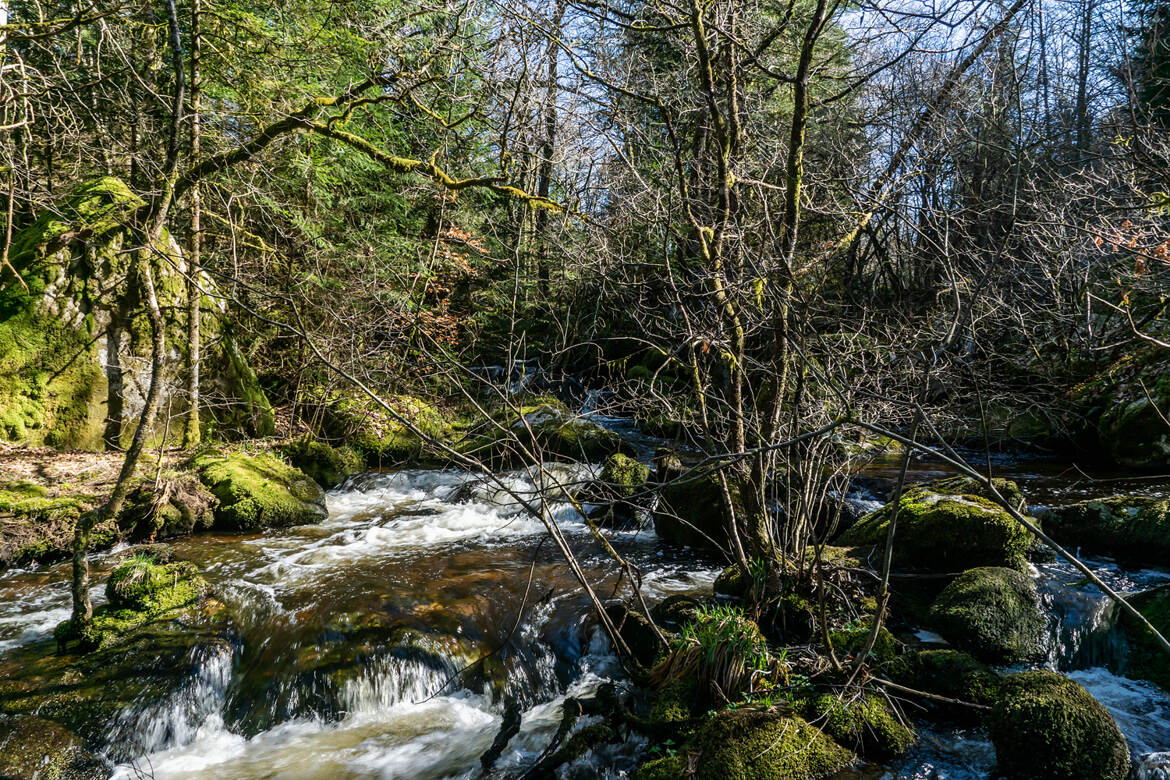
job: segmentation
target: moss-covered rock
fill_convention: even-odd
[[[846,626],[829,631],[829,637],[835,652],[839,657],[856,656],[864,650],[873,628],[873,617],[867,617],[853,622]],[[897,651],[897,640],[883,625],[879,630],[870,652],[870,661],[878,663],[885,663],[893,659]]]
[[[885,667],[885,672],[893,682],[912,689],[964,702],[986,706],[991,706],[997,699],[1001,682],[999,674],[967,653],[950,649],[920,650],[898,657]],[[964,719],[971,719],[975,712],[970,708],[955,706],[945,708],[945,714]]]
[[[651,616],[657,624],[673,631],[677,631],[685,625],[696,620],[704,609],[704,604],[691,596],[677,594],[667,598],[651,609]]]
[[[1039,514],[1047,533],[1063,545],[1113,557],[1136,565],[1158,565],[1170,560],[1170,500],[1139,496],[1111,496],[1047,509]]]
[[[342,483],[349,477],[362,471],[365,465],[362,455],[348,445],[335,447],[305,435],[283,446],[281,450],[290,463],[318,483],[323,489],[328,490]]]
[[[391,395],[384,399],[397,416],[388,412],[380,405],[364,396],[350,393],[336,398],[327,403],[325,432],[330,440],[345,442],[363,454],[368,465],[397,465],[420,462],[437,463],[445,461],[447,456],[427,442],[428,438],[446,443],[454,436],[451,421],[433,406],[420,398],[407,395]]]
[[[824,777],[845,768],[856,760],[856,755],[836,744],[818,729],[798,717],[750,709],[713,713],[698,727],[694,740],[680,752],[697,754],[696,775],[697,780],[811,780]]]
[[[80,739],[58,723],[41,718],[28,716],[0,716],[0,778],[7,780],[101,780],[109,774],[100,760],[86,748]]]
[[[1015,570],[999,567],[983,567],[966,571],[944,588],[930,610],[931,623],[949,642],[982,660],[994,663],[1013,663],[1035,658],[1040,654],[1046,623],[1034,583],[1031,578]]]
[[[1102,780],[1123,780],[1128,776],[1130,757],[1126,741],[1109,712],[1076,682],[1052,671],[1034,671],[1009,676],[1005,679],[988,722],[990,736],[995,747],[999,770],[1006,776],[1039,780],[1065,780],[1069,778],[1092,778]]]
[[[115,177],[101,177],[84,183],[13,236],[10,259],[21,280],[12,279],[12,269],[0,269],[0,437],[25,444],[101,450],[109,404],[107,370],[121,366],[125,409],[142,404],[149,380],[149,328],[137,288],[131,279],[134,253],[128,250],[141,240],[132,229],[135,214],[146,203]],[[202,395],[209,400],[208,411],[220,428],[248,435],[271,434],[272,410],[231,333],[222,300],[207,294],[202,304],[205,344]],[[185,338],[187,265],[177,241],[165,229],[149,257],[170,346],[181,345]],[[181,408],[179,373],[183,370],[183,352],[171,348],[166,354],[163,408]],[[204,273],[199,280],[203,290],[215,290],[215,281]],[[158,437],[167,429],[164,420],[153,434]]]
[[[977,492],[978,484],[968,478],[957,477],[914,486],[904,492],[899,502],[897,540],[894,549],[894,561],[899,565],[935,571],[955,571],[981,566],[1003,566],[1022,569],[1033,540],[1030,533],[999,505]],[[884,543],[895,504],[891,502],[884,507],[864,517],[839,537],[838,543],[852,545]],[[997,481],[997,488],[1011,503],[1022,506],[1023,499],[1013,482]]]
[[[627,498],[631,496],[642,487],[649,477],[650,469],[648,465],[640,463],[627,455],[620,453],[616,453],[606,458],[602,467],[600,478],[607,486],[621,496]]]
[[[84,508],[79,499],[49,497],[43,487],[28,482],[13,482],[0,486],[0,569],[63,559],[70,554],[76,522]],[[99,537],[108,535],[109,528],[104,528]]]
[[[215,512],[215,526],[224,530],[253,531],[320,522],[327,517],[322,488],[302,472],[270,454],[235,452],[224,453],[212,451],[197,456],[192,463],[202,482],[220,502]]]
[[[631,776],[632,780],[676,780],[687,776],[688,760],[686,756],[675,754],[652,759],[642,764]]]
[[[866,693],[850,696],[836,695],[827,693],[808,698],[803,704],[802,715],[841,745],[851,749],[873,760],[886,761],[904,754],[916,741],[916,734],[892,709],[886,699],[873,693]]]
[[[715,580],[713,588],[715,594],[736,598],[742,598],[752,590],[754,583],[752,577],[740,563],[734,563],[722,570]]]
[[[662,689],[679,681],[693,680],[697,686],[697,702],[706,706],[715,706],[726,701],[737,701],[743,693],[749,692],[760,680],[769,679],[774,683],[787,678],[787,670],[783,663],[772,658],[766,640],[757,624],[746,617],[742,609],[724,605],[700,609],[694,619],[683,625],[678,634],[671,637],[668,651],[651,670],[651,679],[655,687]]]
[[[719,475],[715,473],[687,472],[663,486],[653,518],[656,533],[665,540],[697,549],[716,551],[727,548],[729,540],[727,531],[730,520],[730,512],[724,498]],[[728,489],[735,516],[742,522],[745,515],[740,489],[734,479],[728,476]]]
[[[126,537],[135,541],[154,541],[183,536],[212,527],[218,499],[201,483],[198,476],[189,472],[171,472],[156,480],[146,479],[130,492],[117,521]]]
[[[650,713],[650,722],[655,725],[682,723],[696,717],[700,697],[697,684],[694,679],[679,679],[665,686],[656,693]]]
[[[1146,679],[1170,692],[1170,657],[1146,627],[1127,614],[1122,613],[1122,623],[1127,639],[1129,650],[1125,660],[1124,672],[1128,676]],[[1165,637],[1170,636],[1170,585],[1164,585],[1130,596],[1127,600]]]
[[[606,605],[605,609],[607,615],[635,660],[644,666],[651,666],[665,648],[649,619],[637,608],[631,607],[620,601],[616,601]]]
[[[550,419],[532,427],[538,447],[547,457],[596,462],[623,450],[625,445],[619,434],[594,423],[582,420],[564,420]]]

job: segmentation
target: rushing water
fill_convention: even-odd
[[[135,747],[136,761],[116,767],[115,777],[202,778],[468,778],[480,776],[479,759],[495,738],[509,700],[522,708],[522,725],[496,765],[505,773],[518,774],[538,758],[558,726],[565,696],[585,696],[622,674],[607,642],[588,616],[588,605],[539,521],[522,512],[514,498],[483,475],[449,469],[363,474],[328,495],[329,518],[322,524],[251,536],[201,535],[172,543],[177,555],[198,563],[233,619],[229,640],[194,644],[188,654],[186,675],[164,695],[127,705],[110,728],[109,741]],[[1154,686],[1116,676],[1104,668],[1120,656],[1111,602],[1064,563],[1047,563],[1033,570],[1051,621],[1047,665],[1072,676],[1109,708],[1126,734],[1142,779],[1170,779],[1170,697]],[[43,641],[70,610],[66,566],[0,575],[0,654]],[[893,768],[865,767],[858,773],[866,778],[984,778],[994,769],[994,751],[984,733],[921,723],[919,745]],[[652,601],[677,592],[709,594],[719,564],[660,543],[649,529],[610,534],[617,550],[641,567],[646,595]],[[1036,502],[1057,503],[1123,490],[1160,495],[1166,486],[1139,481],[1093,482],[1062,464],[1041,459],[998,460],[996,474],[1015,478]],[[549,512],[576,551],[591,583],[603,599],[621,592],[614,565],[574,509],[552,491]],[[586,755],[561,771],[564,778],[619,776],[635,765],[643,743],[636,738]],[[1090,563],[1114,588],[1131,592],[1170,580],[1166,571],[1125,571],[1109,561]],[[897,463],[883,460],[866,472],[876,482],[849,497],[859,510],[872,508]],[[531,474],[518,470],[500,476],[509,489],[529,497],[538,494]],[[565,485],[591,478],[593,469],[555,466],[551,475]],[[100,603],[111,554],[96,559],[93,599]],[[949,472],[935,463],[916,461],[911,477],[916,481]],[[488,661],[465,672],[468,665],[491,651]],[[923,641],[942,641],[924,630]],[[635,442],[645,454],[652,442]]]

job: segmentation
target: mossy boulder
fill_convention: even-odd
[[[1004,680],[999,697],[988,720],[989,732],[996,751],[999,771],[1008,777],[1042,780],[1065,780],[1069,778],[1093,778],[1097,780],[1123,780],[1129,775],[1130,757],[1126,741],[1110,713],[1081,686],[1068,678],[1051,671],[1033,671],[1009,676]]]
[[[12,482],[0,486],[0,570],[12,566],[23,566],[63,559],[70,554],[76,523],[84,507],[80,500],[73,498],[50,497],[44,487],[26,482]],[[98,536],[115,536],[107,523]]]
[[[454,435],[451,421],[432,405],[421,398],[403,394],[387,396],[384,401],[396,414],[392,414],[366,396],[351,393],[334,398],[326,406],[324,430],[330,440],[344,442],[363,454],[367,464],[373,466],[444,462],[448,457],[428,442],[428,438],[444,442],[450,441]]]
[[[214,512],[219,500],[200,482],[198,475],[188,472],[171,472],[158,479],[146,479],[130,492],[118,519],[118,525],[129,539],[137,541],[154,541],[189,535],[197,531],[211,528],[214,522]]]
[[[738,599],[742,598],[752,590],[754,582],[751,576],[740,563],[733,563],[721,571],[714,581],[713,588],[715,594]]]
[[[1112,496],[1046,509],[1038,515],[1044,524],[1046,532],[1063,545],[1074,548],[1082,548],[1091,553],[1107,555],[1136,565],[1161,565],[1170,559],[1170,499],[1138,496]]]
[[[99,758],[87,749],[79,738],[60,724],[42,718],[27,716],[0,716],[0,778],[7,780],[103,780],[109,775]]]
[[[125,409],[141,406],[149,383],[150,330],[132,270],[135,244],[142,241],[131,226],[145,202],[117,178],[108,176],[86,181],[13,236],[9,260],[21,280],[13,278],[12,269],[0,269],[0,438],[25,444],[101,450],[106,435],[105,416],[118,406],[110,403],[110,381],[119,366]],[[223,300],[209,293],[200,301],[205,344],[202,394],[208,401],[209,424],[244,435],[267,435],[272,433],[272,409],[234,339]],[[186,324],[186,280],[191,271],[175,239],[165,228],[148,257],[170,347],[184,343]],[[167,350],[162,408],[179,413],[183,404],[180,376],[185,364],[181,349]],[[201,273],[198,280],[204,291],[215,291],[215,280]],[[166,430],[164,413],[152,437],[159,438]],[[182,426],[172,426],[170,433],[177,436]],[[118,435],[117,426],[111,426],[110,437]]]
[[[362,455],[347,444],[336,447],[308,436],[304,436],[284,445],[281,450],[290,463],[318,483],[323,489],[328,490],[339,485],[349,477],[364,470],[365,464]]]
[[[904,492],[899,501],[898,522],[894,558],[896,565],[933,571],[960,571],[979,566],[1001,566],[1022,569],[1033,540],[1030,533],[1005,510],[985,496],[975,481],[963,476],[913,486]],[[884,507],[865,516],[840,536],[837,543],[846,545],[883,544],[896,502],[891,502]],[[998,479],[996,487],[1013,505],[1023,507],[1023,499],[1014,483]]]
[[[912,689],[967,703],[990,706],[996,701],[1001,683],[1000,675],[992,669],[965,652],[948,649],[919,650],[899,657],[885,666],[885,672],[893,682]],[[952,707],[943,707],[945,714],[966,719],[973,717],[974,710],[956,705]],[[939,702],[928,702],[937,707]]]
[[[864,650],[873,629],[873,617],[858,619],[846,626],[829,631],[829,638],[838,657],[856,656]],[[879,629],[869,654],[869,661],[883,665],[893,659],[897,652],[897,640],[883,624]]]
[[[656,533],[664,540],[701,550],[719,551],[727,548],[729,543],[728,530],[731,514],[724,497],[719,474],[695,471],[684,473],[663,486],[653,518]],[[728,476],[727,481],[732,510],[740,524],[746,518],[740,489],[734,478]]]
[[[606,605],[605,611],[620,637],[630,651],[635,661],[646,667],[651,666],[664,650],[665,646],[648,618],[637,608],[629,606],[622,602],[616,601]]]
[[[681,594],[676,594],[665,599],[651,609],[651,616],[657,624],[672,631],[676,631],[685,625],[692,622],[699,617],[705,607],[703,603],[694,597]]]
[[[656,693],[649,717],[651,723],[657,725],[683,723],[695,717],[699,706],[699,691],[695,679],[679,679],[665,686]]]
[[[320,522],[327,517],[323,491],[320,486],[301,471],[268,453],[222,452],[211,451],[198,456],[191,462],[202,482],[218,500],[219,504],[215,511],[215,527],[226,530],[253,531]]]
[[[862,693],[855,695],[838,695],[827,693],[807,698],[802,707],[802,716],[838,743],[876,761],[887,761],[903,754],[913,745],[917,738],[912,728],[894,712],[885,698],[873,693]]]
[[[1170,692],[1170,656],[1156,641],[1149,629],[1127,614],[1122,612],[1122,623],[1127,639],[1129,650],[1125,660],[1124,672],[1128,676],[1146,679]],[[1163,585],[1131,596],[1127,600],[1165,637],[1170,636],[1170,585]]]
[[[1046,624],[1035,585],[1031,578],[1015,570],[999,567],[983,567],[966,571],[944,588],[931,607],[930,616],[931,624],[948,641],[982,660],[993,663],[1014,663],[1039,657]]]
[[[632,777],[642,780],[656,780],[667,777],[686,777],[685,767],[693,765],[697,780],[814,780],[844,769],[856,760],[856,756],[830,739],[822,732],[799,717],[752,709],[713,712],[697,726],[693,738],[680,748],[677,755],[646,762]]]
[[[620,496],[628,498],[640,489],[649,478],[650,469],[648,465],[640,463],[627,455],[620,453],[616,453],[607,457],[603,463],[600,479],[611,490]]]

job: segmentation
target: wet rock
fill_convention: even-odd
[[[1140,496],[1112,496],[1047,509],[1038,514],[1047,532],[1062,545],[1073,548],[1082,548],[1091,553],[1108,555],[1129,563],[1140,565],[1163,565],[1170,557],[1170,499],[1158,499]]]
[[[212,451],[196,457],[192,463],[202,482],[220,502],[215,512],[215,527],[226,530],[251,531],[320,522],[327,517],[323,492],[319,485],[302,472],[267,453],[250,454],[242,452],[221,453]]]
[[[1101,780],[1123,780],[1128,776],[1130,759],[1126,741],[1109,712],[1076,682],[1052,671],[1034,671],[1009,676],[1005,680],[988,722],[990,736],[995,747],[999,771],[1008,777],[1041,780],[1065,780],[1069,778],[1093,778]]]
[[[753,582],[751,577],[741,564],[735,563],[727,567],[716,577],[713,588],[715,594],[738,599],[742,598],[750,592],[753,586]]]
[[[1129,646],[1124,669],[1126,676],[1146,679],[1170,692],[1170,655],[1157,643],[1149,629],[1127,614],[1122,613],[1122,623]],[[1129,597],[1128,601],[1165,637],[1170,636],[1170,585],[1164,585]]]
[[[636,661],[644,666],[651,666],[666,648],[659,638],[652,625],[640,609],[628,606],[622,602],[613,602],[605,606],[607,615]]]
[[[687,472],[664,485],[660,492],[660,499],[653,516],[656,533],[665,540],[701,550],[718,551],[727,548],[730,516],[718,474],[705,472]],[[736,518],[743,519],[744,512],[740,489],[733,479],[728,478],[728,487]]]
[[[347,445],[335,447],[305,435],[283,446],[281,451],[291,464],[302,471],[324,489],[329,490],[344,482],[347,478],[364,470],[365,464],[362,455]]]
[[[157,480],[146,480],[131,491],[118,518],[118,525],[129,539],[154,541],[189,535],[199,530],[210,528],[214,522],[214,511],[219,501],[200,481],[197,475],[190,473],[170,473]]]
[[[856,760],[856,756],[827,737],[822,732],[799,717],[767,711],[744,709],[714,713],[702,721],[692,739],[678,749],[678,754],[645,763],[633,776],[637,780],[663,780],[687,776],[686,767],[693,765],[696,777],[702,780],[730,780],[738,778],[757,780],[811,780],[824,777],[844,768]]]
[[[651,615],[657,624],[672,631],[677,631],[685,625],[697,619],[704,609],[703,603],[693,597],[677,594],[669,597],[651,609]]]
[[[1001,507],[990,500],[975,481],[964,477],[955,477],[914,486],[904,492],[899,502],[897,538],[893,558],[897,565],[933,571],[960,571],[979,566],[1003,566],[1022,569],[1033,540],[1030,533]],[[837,545],[884,544],[890,519],[894,510],[894,501],[864,517],[839,537]],[[1014,505],[1023,507],[1023,498],[1015,484],[1006,480],[996,480],[997,489]]]
[[[86,748],[78,737],[59,724],[38,717],[17,716],[13,717],[0,717],[0,778],[7,780],[102,780],[109,774],[100,760]]]
[[[606,458],[603,464],[600,476],[601,481],[619,496],[628,498],[640,489],[649,477],[650,469],[648,465],[640,463],[632,458],[621,453],[616,453]]]
[[[1015,570],[998,567],[983,567],[966,571],[944,588],[931,607],[930,618],[932,624],[949,642],[982,660],[993,663],[1013,663],[1039,657],[1046,624],[1035,585],[1031,578]]]
[[[455,435],[450,419],[424,400],[413,396],[395,395],[385,398],[386,403],[397,415],[391,414],[378,404],[365,396],[354,393],[342,396],[326,405],[324,433],[331,440],[345,442],[363,454],[368,465],[373,466],[415,463],[444,463],[449,457],[428,442],[428,438],[444,442],[452,441]]]
[[[1088,440],[1093,441],[1118,464],[1141,469],[1158,469],[1170,466],[1170,428],[1163,419],[1170,406],[1170,372],[1166,367],[1164,351],[1151,347],[1124,357],[1099,375],[1074,389],[1074,398],[1080,405],[1081,417],[1089,423]]]
[[[901,656],[886,665],[884,671],[892,681],[911,689],[967,703],[991,706],[997,699],[1001,682],[999,674],[967,653],[948,649],[918,651]],[[934,701],[925,701],[951,718],[970,720],[977,718],[977,711],[960,705],[947,705]]]
[[[894,712],[885,698],[872,693],[855,694],[824,694],[808,698],[801,708],[801,714],[839,744],[875,761],[887,761],[902,755],[913,745],[917,738],[913,730]]]

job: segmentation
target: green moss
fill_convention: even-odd
[[[1082,687],[1070,679],[1051,671],[1034,671],[1009,676],[1004,682],[988,723],[1000,770],[1009,776],[1041,779],[1092,778],[1100,780],[1124,780],[1128,775],[1130,760],[1126,741],[1108,711]]]
[[[978,566],[1004,566],[1021,570],[1025,565],[1027,552],[1032,544],[1031,533],[997,504],[978,494],[949,492],[973,488],[974,481],[963,482],[964,477],[944,480],[915,486],[904,492],[899,502],[897,541],[893,552],[896,564],[936,571],[964,570]],[[894,507],[892,503],[864,517],[839,537],[838,543],[852,545],[884,543]],[[1013,484],[1005,482],[999,490],[1011,501],[1019,500],[1019,495]]]
[[[798,717],[787,717],[767,712],[746,709],[716,713],[710,716],[699,729],[694,746],[699,752],[696,777],[700,780],[813,780],[843,769],[855,760],[854,754],[830,740],[819,730]]]
[[[656,687],[663,688],[682,680],[694,680],[698,688],[698,696],[701,703],[712,705],[725,700],[738,700],[740,694],[748,690],[759,673],[769,674],[777,671],[777,665],[770,656],[766,641],[757,624],[746,618],[741,608],[721,606],[700,609],[694,619],[682,627],[678,635],[672,639],[667,653],[651,671]]]
[[[672,630],[677,630],[683,626],[698,619],[704,607],[703,603],[692,597],[680,593],[669,597],[651,609],[651,615],[658,624]]]
[[[70,554],[74,528],[83,508],[82,500],[70,497],[48,497],[43,487],[26,482],[15,482],[0,486],[0,568],[46,562],[66,557]],[[94,549],[106,546],[104,538],[93,539]],[[111,530],[106,526],[102,526],[103,533]]]
[[[536,441],[540,449],[548,456],[594,462],[601,460],[622,450],[624,445],[620,435],[593,423],[577,420],[564,421],[555,419],[550,419],[533,426]]]
[[[666,756],[648,761],[640,766],[631,776],[632,780],[677,780],[686,776],[688,763],[685,755],[676,755],[672,756]]]
[[[872,631],[873,619],[869,617],[858,620],[848,626],[830,631],[829,636],[837,656],[856,656],[864,649]],[[878,663],[886,663],[895,657],[897,650],[897,640],[883,625],[879,630],[870,653],[870,659]]]
[[[1149,629],[1123,612],[1122,621],[1129,647],[1124,670],[1127,675],[1147,679],[1170,692],[1170,657],[1156,641]],[[1128,601],[1165,637],[1170,635],[1170,585],[1164,585],[1129,597]]]
[[[931,623],[949,642],[985,661],[995,663],[1013,663],[1035,658],[1039,655],[1046,624],[1034,583],[1029,577],[1011,569],[992,567],[984,567],[966,571],[947,586],[934,602],[930,614]]]
[[[378,405],[364,396],[345,396],[329,405],[327,414],[329,438],[347,443],[363,454],[370,465],[410,463],[445,457],[431,449],[424,437],[417,434]],[[425,436],[442,441],[451,440],[453,432],[449,421],[439,411],[419,398],[401,395],[387,397],[387,404]]]
[[[885,699],[874,694],[865,694],[853,697],[844,697],[831,694],[822,694],[808,700],[803,709],[803,716],[843,746],[850,748],[874,760],[885,761],[905,753],[916,741],[916,733],[898,718]]]
[[[740,563],[733,563],[720,572],[713,585],[714,594],[728,596],[734,598],[742,598],[750,592],[754,584],[753,579]]]
[[[892,681],[912,689],[970,703],[991,706],[997,698],[1001,682],[1000,676],[990,668],[967,653],[948,649],[919,651],[899,657],[885,667],[885,672]],[[970,708],[956,707],[947,709],[948,714],[970,718],[973,712]]]
[[[694,717],[698,699],[698,691],[696,682],[692,679],[682,679],[670,683],[657,692],[650,714],[650,722],[657,724],[664,724],[685,722]]]
[[[611,455],[604,461],[600,476],[601,480],[623,497],[632,496],[648,480],[650,471],[649,466],[638,462],[632,458],[622,453],[616,453]]]
[[[1170,500],[1138,496],[1115,496],[1107,498],[1094,499],[1049,509],[1041,515],[1046,531],[1063,545],[1082,548],[1093,553],[1108,555],[1137,565],[1159,565],[1170,559]]]
[[[209,528],[214,524],[214,512],[219,500],[203,486],[197,475],[187,472],[167,472],[158,479],[147,479],[131,490],[117,519],[117,525],[127,537],[133,540],[153,541],[188,535],[196,531]]]
[[[87,750],[79,738],[61,725],[39,717],[18,716],[14,717],[0,717],[0,777],[22,780],[33,777],[37,780],[87,780],[104,777],[108,774],[100,760]]]
[[[364,469],[364,460],[358,452],[349,446],[334,447],[308,436],[304,436],[285,445],[282,449],[283,454],[291,463],[317,482],[324,489],[330,489],[340,484],[351,475],[359,473]]]
[[[251,531],[319,522],[327,516],[322,489],[301,471],[266,453],[249,454],[241,452],[221,453],[212,451],[196,457],[192,463],[203,483],[220,502],[215,512],[215,527],[230,530]]]
[[[217,380],[226,386],[226,395],[231,403],[213,410],[220,428],[243,432],[246,436],[257,437],[272,436],[275,431],[274,411],[249,362],[240,349],[229,329],[221,339],[219,364],[220,374]]]

